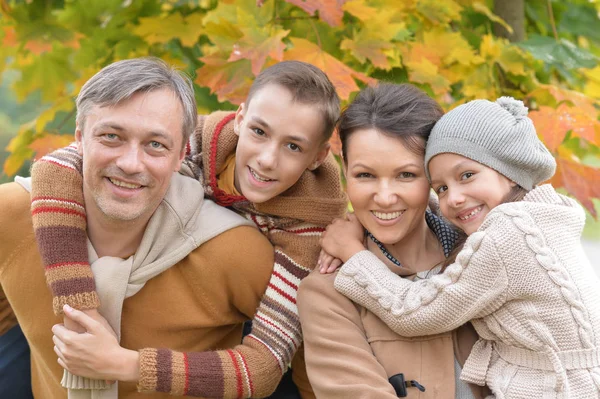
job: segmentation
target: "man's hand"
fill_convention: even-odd
[[[325,272],[322,266],[328,259],[335,258],[344,263],[355,254],[366,249],[363,243],[364,237],[364,229],[354,214],[349,214],[346,219],[335,219],[326,229],[321,238],[320,243],[325,254],[321,263],[321,272]],[[333,264],[333,260],[329,264]]]
[[[137,382],[139,378],[139,352],[121,348],[117,340],[115,332],[111,329],[106,320],[96,312],[98,321],[82,312],[64,305],[65,316],[85,329],[84,334],[71,331],[61,324],[54,325],[52,329],[53,333],[54,350],[58,357],[58,363],[72,374],[95,379],[115,380]]]

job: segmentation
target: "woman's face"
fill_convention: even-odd
[[[422,223],[428,203],[430,187],[424,171],[424,157],[409,150],[400,139],[384,135],[373,129],[358,129],[348,138],[346,155],[345,172],[347,180],[347,192],[355,213],[362,225],[384,244],[394,244],[404,239]]]

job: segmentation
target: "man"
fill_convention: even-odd
[[[122,370],[140,369],[129,365],[162,358],[159,346],[189,353],[180,353],[190,365],[199,360],[204,350],[233,347],[240,342],[243,322],[252,318],[269,281],[273,262],[273,249],[266,238],[243,218],[205,199],[201,185],[195,180],[177,174],[185,154],[185,144],[196,123],[196,108],[191,82],[161,62],[153,59],[135,59],[114,63],[101,70],[84,85],[77,99],[77,145],[64,150],[64,157],[83,155],[83,196],[75,201],[65,201],[60,195],[31,198],[34,217],[45,214],[51,228],[38,227],[34,235],[27,181],[0,185],[3,206],[0,212],[0,283],[13,312],[5,312],[7,302],[1,301],[0,315],[15,315],[30,345],[33,394],[39,398],[66,398],[67,392],[61,385],[62,366],[55,359],[70,356],[52,343],[52,326],[63,320],[52,313],[53,298],[45,283],[46,277],[55,293],[61,291],[65,268],[69,269],[70,281],[94,289],[94,284],[101,303],[99,310],[111,326],[92,320],[85,324],[88,337],[114,330],[107,339],[120,340],[120,348],[105,377],[125,381],[108,387],[105,381],[87,379],[66,373],[62,384],[70,389],[70,395],[85,395],[97,388],[105,398],[140,398],[135,383],[145,378],[157,386],[165,382],[153,375],[125,374]],[[64,248],[53,249],[58,271],[47,266],[45,279],[40,253],[36,250],[35,234],[40,241],[60,235],[66,237]],[[76,255],[91,264],[92,276],[88,266],[60,262],[61,256],[72,256],[68,237],[78,237],[88,232],[88,253]],[[197,387],[193,381],[169,380],[169,390],[194,396]],[[48,192],[68,184],[57,174],[46,182]],[[57,168],[70,167],[56,158],[51,158]],[[169,395],[155,393],[144,397],[161,398]],[[79,219],[62,217],[79,214]]]

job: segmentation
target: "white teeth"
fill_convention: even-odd
[[[461,220],[465,221],[469,219],[473,216],[477,214],[482,210],[482,206],[480,206],[478,207],[472,211],[467,215],[459,217]]]
[[[373,215],[379,219],[384,220],[391,220],[397,218],[403,214],[403,211],[395,212],[383,212],[371,211]]]
[[[132,184],[109,178],[110,182],[117,186],[130,189],[136,189],[141,187],[141,185]]]
[[[251,168],[249,168],[250,171],[253,177],[257,180],[261,182],[268,182],[273,180],[271,179],[267,179],[263,178],[256,174],[256,172]]]

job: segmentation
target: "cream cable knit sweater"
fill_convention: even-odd
[[[336,289],[354,301],[374,312],[397,333],[406,336],[433,334],[454,329],[468,321],[472,322],[481,338],[474,347],[461,375],[464,381],[489,386],[496,398],[600,398],[600,283],[581,248],[580,239],[585,217],[583,210],[575,201],[556,193],[550,185],[543,185],[531,191],[522,201],[500,205],[490,213],[478,231],[470,236],[455,263],[447,267],[444,273],[425,280],[414,282],[396,276],[370,252],[362,251],[350,259],[340,270],[335,282]]]

